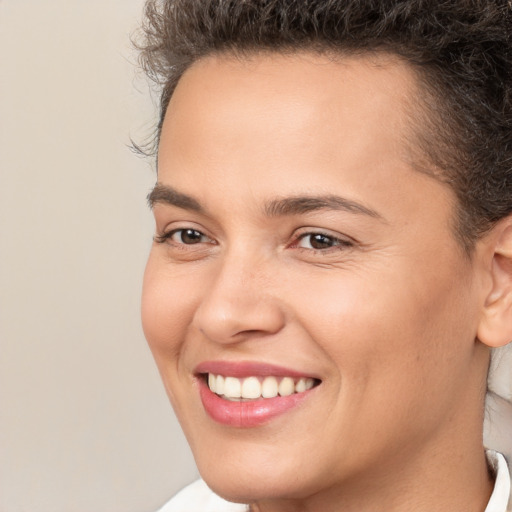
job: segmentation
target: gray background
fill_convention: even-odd
[[[154,111],[144,78],[135,74],[129,36],[141,20],[142,0],[0,0],[0,512],[153,512],[180,487],[197,476],[187,445],[168,403],[140,327],[139,302],[142,274],[154,227],[144,199],[155,180],[155,173],[149,164],[126,149],[131,136],[141,139],[151,132]]]

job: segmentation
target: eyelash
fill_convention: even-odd
[[[189,232],[197,233],[201,237],[211,240],[210,238],[205,235],[200,231],[196,229],[190,228],[178,228],[165,233],[155,235],[154,240],[157,243],[165,243],[169,241],[175,245],[180,246],[197,245],[193,243],[189,244],[182,242],[177,242],[172,240],[172,237],[178,233],[182,233]]]
[[[296,237],[294,241],[289,247],[306,251],[312,251],[324,254],[333,251],[337,251],[351,248],[355,245],[353,241],[337,237],[327,233],[319,231],[310,231],[303,233]],[[174,229],[166,233],[159,234],[154,237],[155,243],[164,243],[169,242],[178,247],[197,245],[201,242],[187,244],[182,240],[181,242],[172,240],[173,236],[179,233],[183,234],[188,231],[195,236],[201,237],[213,242],[209,237],[200,231],[192,228],[181,228]],[[311,238],[323,239],[332,244],[326,247],[320,248],[311,246],[311,241],[309,245],[312,247],[301,247],[300,243],[309,237]]]
[[[354,246],[354,242],[350,240],[337,237],[330,234],[319,231],[311,231],[300,234],[291,245],[291,247],[303,250],[325,253],[329,252],[342,250],[350,248]],[[310,248],[300,247],[299,243],[308,238],[312,239],[314,237],[326,239],[333,243],[330,246],[321,248],[309,247]]]

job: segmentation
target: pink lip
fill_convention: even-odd
[[[296,393],[288,396],[246,401],[230,401],[222,398],[211,391],[203,378],[199,376],[198,380],[200,397],[206,412],[213,420],[226,426],[250,428],[262,425],[298,406],[314,392],[316,388],[300,393]],[[235,363],[222,361],[202,362],[196,369],[196,374],[204,374],[209,373],[232,376],[240,378],[251,376],[289,376],[294,378],[307,377],[311,376],[302,373],[274,365],[248,362]]]
[[[287,376],[295,378],[308,377],[316,378],[312,375],[272,364],[253,362],[206,361],[198,365],[195,369],[195,374],[202,374],[211,373],[218,375],[231,376],[241,378],[252,376],[270,376],[283,377]]]

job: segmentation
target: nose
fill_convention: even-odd
[[[285,323],[285,315],[281,302],[275,293],[277,276],[261,262],[250,261],[235,257],[223,262],[209,281],[206,286],[199,305],[195,313],[193,323],[208,339],[217,343],[236,343],[252,338],[257,338],[275,334],[281,330]]]

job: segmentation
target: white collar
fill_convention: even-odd
[[[500,453],[490,450],[486,452],[488,461],[496,476],[494,489],[488,504],[484,512],[506,512],[510,510],[507,506],[509,501],[511,484],[509,470],[505,458]]]

